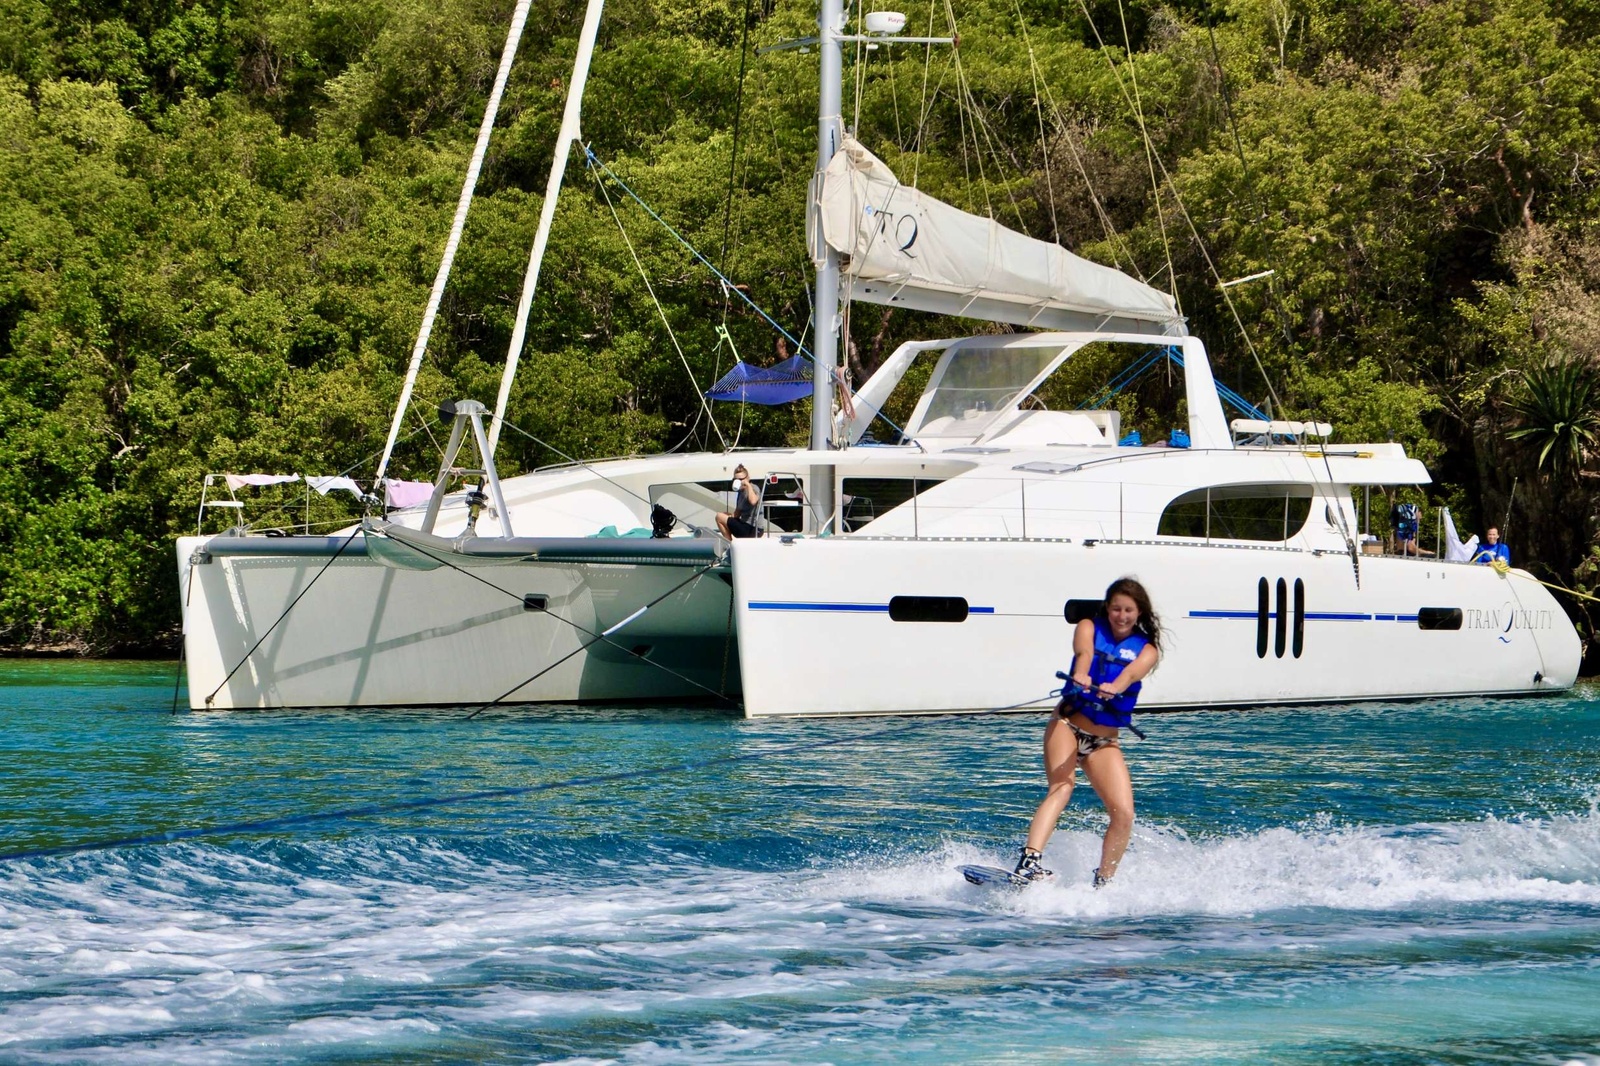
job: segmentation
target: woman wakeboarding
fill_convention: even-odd
[[[1111,819],[1103,840],[1100,864],[1092,876],[1096,889],[1112,879],[1127,847],[1134,819],[1132,781],[1118,741],[1120,728],[1129,727],[1143,678],[1159,663],[1161,627],[1144,586],[1130,576],[1112,582],[1095,617],[1078,621],[1073,638],[1074,659],[1069,683],[1047,726],[1044,738],[1044,759],[1049,789],[1035,814],[1013,878],[1025,882],[1054,877],[1041,863],[1042,853],[1072,795],[1077,767],[1081,766]]]

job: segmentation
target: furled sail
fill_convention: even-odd
[[[842,257],[841,269],[854,300],[1041,328],[1181,335],[1184,323],[1172,297],[1119,271],[1078,257],[1060,246],[1009,230],[991,219],[972,215],[898,182],[890,168],[853,138],[847,137],[823,173],[817,200],[822,239]],[[809,235],[814,256],[821,250],[815,231]]]

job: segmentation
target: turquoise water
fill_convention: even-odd
[[[1600,691],[1532,701],[1454,701],[1149,716],[1150,740],[1127,742],[1141,819],[1118,882],[1097,893],[1086,886],[1104,817],[1083,786],[1046,854],[1059,881],[1018,893],[966,886],[954,864],[1010,861],[1041,788],[1040,718],[748,722],[703,709],[541,709],[493,712],[171,713],[173,664],[0,663],[0,852],[18,851],[504,789],[499,797],[0,863],[0,1061],[43,1062],[819,1062],[1600,1062]],[[569,779],[636,771],[630,779],[563,787]]]

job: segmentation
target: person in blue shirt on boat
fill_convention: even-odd
[[[1498,528],[1490,527],[1485,533],[1485,540],[1473,558],[1473,562],[1480,564],[1491,564],[1497,559],[1503,561],[1506,565],[1510,565],[1510,556],[1509,547],[1500,541]]]
[[[1100,865],[1092,874],[1095,888],[1111,881],[1127,848],[1134,819],[1134,802],[1130,775],[1120,747],[1119,728],[1131,726],[1131,715],[1144,677],[1159,663],[1161,626],[1144,586],[1131,576],[1112,582],[1095,617],[1079,621],[1074,632],[1071,680],[1047,727],[1044,739],[1044,757],[1049,789],[1034,816],[1014,874],[1031,881],[1054,877],[1041,863],[1042,853],[1072,795],[1077,767],[1081,766],[1111,819],[1103,840]]]

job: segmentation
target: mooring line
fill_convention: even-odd
[[[0,863],[13,862],[246,833],[251,833],[321,822],[443,807],[487,800],[502,799],[695,771],[764,759],[799,754],[849,743],[870,741],[928,726],[963,719],[969,720],[1019,710],[1053,697],[1054,692],[1044,696],[968,714],[954,713],[909,719],[877,731],[825,740],[809,740],[773,750],[724,756],[656,767],[585,776],[533,785],[506,787],[438,797],[362,805],[321,812],[283,816],[211,826],[193,827],[161,832],[0,853]]]
[[[184,667],[186,659],[186,642],[180,632],[180,656],[178,663],[171,700],[170,714],[176,715],[178,711],[178,704],[181,686],[184,675]]]
[[[682,582],[653,600],[642,609],[602,633],[598,633],[554,611],[544,612],[593,639],[555,663],[551,664],[498,698],[478,707],[469,718],[494,705],[575,654],[596,642],[603,640],[609,645],[650,665],[725,702],[736,703],[731,698],[663,664],[652,661],[634,650],[609,639],[610,634],[632,621],[644,610],[652,607],[717,566],[720,560],[698,569]],[[398,544],[478,582],[519,602],[525,602],[522,596],[490,581],[423,546],[396,540]]]
[[[610,636],[692,582],[697,580],[718,564],[712,563],[695,571],[687,578],[638,609],[627,617],[598,634],[593,633],[575,622],[570,622],[581,632],[588,633],[592,638],[559,659],[542,668],[498,697],[477,707],[465,720],[471,720],[486,710],[499,704],[513,693],[523,688],[579,653],[602,641],[636,656],[646,663],[668,671],[664,665],[653,662],[641,654],[610,640]],[[674,673],[678,677],[693,684],[699,684],[691,679]],[[717,695],[724,700],[728,697]]]
[[[1600,597],[1555,583],[1538,578],[1529,573],[1528,578],[1548,588],[1565,593],[1574,597],[1600,603]],[[1504,577],[1514,576],[1512,572],[1512,567],[1504,559],[1496,558],[1489,561],[1488,565],[1497,573]]]
[[[329,558],[306,586],[229,672],[222,681],[205,699],[206,707],[212,706],[215,697],[241,667],[247,662],[253,654],[310,590],[363,529],[359,523],[349,536]]]

